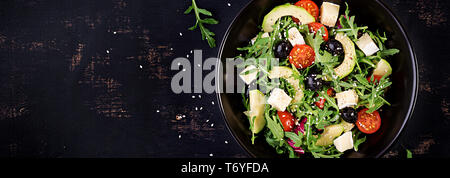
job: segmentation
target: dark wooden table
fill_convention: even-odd
[[[170,65],[173,59],[186,56],[193,61],[191,50],[202,49],[204,58],[217,56],[218,48],[209,48],[206,42],[201,40],[200,32],[187,30],[194,22],[194,16],[182,14],[191,1],[169,0],[33,0],[1,0],[0,5],[0,157],[248,157],[247,153],[241,148],[227,129],[219,109],[215,94],[174,94],[170,88],[171,77],[178,71],[170,71]],[[420,70],[420,83],[418,100],[414,114],[399,138],[383,157],[406,157],[405,149],[410,149],[415,157],[449,157],[450,141],[449,87],[450,83],[449,60],[449,16],[450,2],[442,0],[385,0],[406,27],[416,51]],[[197,0],[199,6],[211,10],[220,23],[209,28],[217,34],[216,39],[219,44],[232,19],[249,0]]]

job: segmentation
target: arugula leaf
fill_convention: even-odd
[[[196,21],[195,25],[189,28],[188,29],[192,31],[199,27],[201,32],[202,38],[202,40],[207,40],[208,44],[212,49],[216,46],[215,39],[214,40],[215,33],[211,32],[210,30],[206,28],[204,24],[218,24],[218,21],[212,18],[208,18],[204,19],[201,18],[200,15],[201,14],[208,16],[212,16],[212,14],[209,10],[199,8],[196,4],[195,0],[192,0],[192,5],[188,7],[188,8],[184,13],[184,14],[188,14],[192,12],[193,9],[196,19]]]
[[[356,131],[353,131],[354,138],[353,136],[354,144],[354,150],[357,151],[358,151],[358,148],[360,144],[366,141],[366,136],[359,138],[359,137],[361,133],[362,132],[359,132],[355,130]]]
[[[408,149],[406,149],[407,157],[408,158],[412,158],[412,152]]]
[[[293,132],[285,132],[285,136],[290,139],[295,143],[294,146],[296,147],[300,147],[302,144],[302,140],[303,136],[301,132],[300,131],[298,135]]]
[[[384,49],[386,50],[382,50],[377,53],[377,57],[378,56],[381,58],[385,58],[385,57],[394,55],[400,52],[400,50],[396,49]]]
[[[278,122],[277,120],[278,116],[276,115],[271,117],[270,111],[272,110],[270,109],[266,109],[265,112],[265,118],[267,122],[267,126],[275,137],[276,139],[281,140],[284,138],[284,131],[282,127]],[[270,108],[270,105],[269,107],[265,106],[267,107],[265,108]]]
[[[340,23],[343,28],[335,31],[339,31],[346,32],[346,33],[352,40],[356,41],[358,38],[358,31],[360,30],[364,30],[368,28],[367,26],[362,27],[358,27],[355,23],[355,16],[350,16],[349,6],[348,6],[347,2],[345,2],[346,6],[345,15],[341,15],[341,16],[339,19]]]

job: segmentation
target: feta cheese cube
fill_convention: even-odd
[[[281,89],[280,88],[276,88],[272,90],[272,91],[269,98],[268,97],[267,103],[279,111],[285,111],[287,107],[290,103],[292,100],[292,98],[288,95]]]
[[[364,35],[360,37],[356,43],[359,48],[363,51],[366,56],[370,56],[374,54],[379,51],[379,49],[377,45],[375,43],[371,38],[369,34],[367,33],[364,34]]]
[[[290,28],[288,31],[289,38],[288,39],[292,45],[293,46],[298,45],[305,44],[304,38],[303,37],[299,31],[296,27],[292,27],[294,28]]]
[[[242,80],[248,85],[254,80],[258,79],[257,78],[258,71],[257,70],[249,73],[245,75],[244,76],[245,72],[252,70],[257,69],[254,65],[249,65],[251,66],[246,67],[239,75]]]
[[[350,149],[353,149],[353,142],[352,133],[353,132],[349,131],[347,132],[346,132],[334,140],[333,142],[336,147],[336,148],[339,152],[343,152]]]
[[[340,6],[336,4],[328,2],[323,2],[323,3],[320,9],[320,22],[326,26],[330,27],[334,27],[336,24],[339,14],[339,10]]]
[[[355,90],[348,90],[343,92],[337,93],[336,92],[336,96],[339,109],[342,109],[346,107],[357,105],[358,101],[358,96]]]

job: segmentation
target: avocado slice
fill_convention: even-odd
[[[342,119],[341,120],[341,121],[339,125],[343,126],[344,130],[344,132],[347,132],[352,130],[355,125],[356,124],[350,123],[347,122]]]
[[[333,140],[337,137],[340,136],[345,129],[343,125],[339,124],[335,124],[337,125],[330,125],[325,127],[324,131],[321,135],[319,139],[316,141],[316,145],[319,146],[327,146],[333,144]]]
[[[251,90],[249,93],[249,103],[250,107],[249,116],[249,121],[251,122],[253,118],[252,128],[252,132],[256,134],[260,132],[265,127],[266,121],[264,117],[265,103],[265,96],[261,91],[257,90]]]
[[[292,85],[296,92],[294,97],[292,101],[292,103],[296,103],[301,101],[304,95],[303,90],[303,85],[300,85],[300,81],[292,76],[294,72],[293,69],[290,68],[285,66],[275,66],[277,67],[273,67],[271,71],[269,73],[269,78],[272,79],[277,78],[281,78],[285,79],[288,83]]]
[[[273,26],[279,18],[286,16],[292,16],[298,19],[299,19],[300,23],[303,24],[308,24],[312,22],[315,22],[315,18],[304,9],[304,8],[287,3],[286,4],[280,5],[271,10],[264,18],[262,26],[264,31],[266,32],[270,32],[274,31]]]
[[[388,76],[392,73],[392,69],[390,65],[386,60],[382,59],[377,63],[376,67],[373,72],[373,75],[386,76],[384,75]]]
[[[345,55],[344,58],[343,62],[337,67],[334,70],[337,76],[341,79],[345,77],[350,74],[353,70],[356,64],[356,57],[355,46],[353,42],[349,37],[342,33],[338,33],[335,38],[337,40],[343,45]]]

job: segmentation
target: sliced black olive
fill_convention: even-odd
[[[345,107],[347,108],[343,108],[340,112],[343,119],[345,121],[349,123],[355,123],[357,119],[357,114],[355,109],[351,107]]]
[[[279,59],[282,60],[286,59],[289,55],[293,47],[292,46],[290,42],[285,40],[281,40],[276,45],[275,44],[273,49],[274,53],[274,56]]]
[[[321,89],[323,84],[323,80],[319,77],[316,76],[319,74],[308,74],[306,78],[305,79],[306,85],[306,89],[313,90],[311,91],[316,91]]]
[[[334,56],[340,56],[340,55],[344,54],[344,50],[342,45],[338,40],[334,39],[330,39],[322,45],[322,49],[330,53]]]

